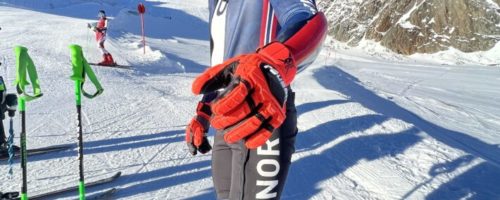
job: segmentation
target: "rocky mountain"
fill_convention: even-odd
[[[496,43],[500,42],[500,0],[317,0],[319,8],[328,16],[330,25],[328,33],[337,40],[347,43],[352,46],[356,46],[363,40],[373,40],[397,53],[408,55],[416,53],[432,53],[445,50],[451,47],[465,52],[485,51],[494,47]]]

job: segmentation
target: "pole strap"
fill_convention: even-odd
[[[71,53],[71,58],[72,64],[73,74],[70,78],[75,81],[80,81],[80,87],[83,95],[88,98],[92,99],[103,93],[103,89],[100,83],[92,69],[85,58],[83,54],[81,46],[74,44],[69,46]],[[90,94],[84,90],[84,86],[86,78],[90,79],[90,80],[96,89],[95,93]]]
[[[14,50],[16,57],[16,79],[15,83],[17,92],[20,96],[20,100],[29,101],[39,98],[43,95],[40,88],[37,71],[32,59],[31,58],[28,53],[28,48],[21,46],[16,46]],[[31,83],[27,79],[27,75],[32,84],[33,94],[29,94],[25,91],[25,87]]]

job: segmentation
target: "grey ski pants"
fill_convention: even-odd
[[[254,150],[247,149],[242,141],[234,144],[229,144],[224,141],[222,132],[217,131],[214,144],[212,158],[212,172],[214,185],[218,199],[242,200],[259,199],[279,199],[285,184],[286,179],[291,162],[292,155],[295,151],[295,140],[297,133],[297,115],[294,101],[296,96],[290,89],[287,101],[287,115],[286,119],[282,125],[274,131],[270,139],[262,146]]]

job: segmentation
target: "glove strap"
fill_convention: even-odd
[[[212,114],[211,108],[209,103],[203,102],[200,101],[197,106],[196,112],[197,110],[197,115],[204,119],[206,121],[208,121],[210,118]]]
[[[294,78],[297,72],[297,68],[293,57],[289,49],[283,44],[279,42],[273,42],[263,47],[258,49],[257,51],[264,59],[269,64],[275,69],[276,69],[281,76],[286,86],[290,85]]]

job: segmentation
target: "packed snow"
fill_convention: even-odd
[[[93,67],[104,88],[104,94],[92,100],[83,99],[83,121],[85,148],[85,173],[88,181],[122,171],[124,175],[112,183],[87,190],[90,195],[114,187],[119,188],[113,199],[216,199],[211,179],[210,154],[193,156],[188,153],[184,140],[184,129],[194,112],[198,97],[191,94],[190,85],[193,79],[208,66],[209,60],[208,21],[208,6],[206,0],[146,0],[146,53],[143,54],[139,17],[136,10],[138,1],[108,0],[103,1],[65,0],[0,0],[0,73],[8,83],[13,83],[15,78],[15,60],[13,48],[16,44],[26,46],[37,67],[44,97],[27,104],[27,125],[28,147],[33,148],[59,144],[75,144],[75,148],[67,151],[28,157],[28,188],[30,196],[78,183],[78,167],[76,144],[75,106],[68,45],[75,43],[82,45],[87,60],[96,62],[100,59],[100,53],[86,24],[97,20],[96,16],[99,9],[105,9],[111,18],[107,47],[118,63],[133,66],[133,70],[114,69]],[[299,130],[293,162],[282,199],[500,199],[500,44],[488,52],[464,53],[454,50],[428,55],[399,56],[370,41],[363,41],[359,47],[353,48],[329,39],[316,62],[297,76],[293,84],[299,116]],[[13,177],[8,175],[8,163],[2,160],[0,168],[0,191],[19,191],[21,181],[20,163],[15,161]],[[21,123],[16,116],[14,129],[18,138]],[[74,199],[76,192],[58,198]],[[8,84],[8,91],[15,92],[13,85]]]

